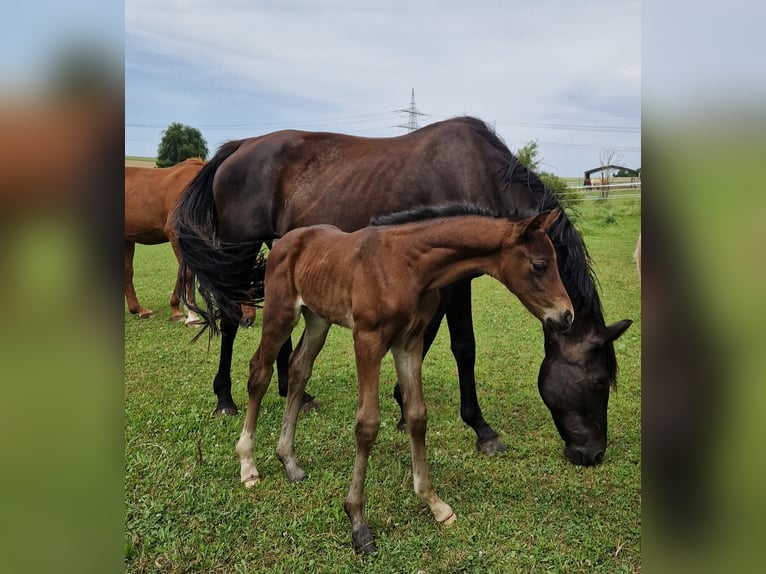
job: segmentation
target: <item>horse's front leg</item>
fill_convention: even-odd
[[[364,488],[369,455],[377,437],[380,425],[380,414],[378,390],[381,361],[387,350],[375,333],[360,333],[355,330],[354,339],[359,392],[355,429],[355,458],[352,479],[348,494],[344,502],[344,509],[352,523],[352,540],[355,551],[361,553],[371,553],[377,551],[374,538],[365,519],[364,510],[365,503]]]
[[[431,319],[424,332],[424,340],[422,358],[424,359],[438,332],[445,314],[445,308],[440,301],[435,313]],[[393,391],[394,397],[400,408],[400,419],[397,425],[397,429],[402,432],[406,432],[407,428],[402,398],[401,386],[398,380]]]
[[[294,450],[296,424],[306,385],[310,377],[315,360],[324,345],[331,324],[304,308],[304,315],[306,322],[305,328],[297,347],[290,360],[289,373],[289,382],[286,405],[276,453],[283,465],[290,481],[293,482],[305,479],[306,474],[298,464]]]
[[[475,431],[477,436],[476,448],[485,455],[506,451],[506,446],[497,433],[484,419],[478,401],[476,392],[475,365],[476,356],[471,304],[471,279],[467,277],[441,290],[442,301],[445,308],[451,343],[451,350],[457,363],[460,392],[460,411],[462,420]]]
[[[427,425],[427,412],[422,387],[421,373],[422,363],[422,336],[407,343],[397,342],[392,348],[398,379],[402,389],[404,408],[410,438],[414,489],[417,496],[428,505],[437,522],[444,525],[451,525],[458,518],[451,507],[442,501],[436,493],[431,480],[427,459],[425,441]]]
[[[149,318],[153,316],[153,311],[142,306],[139,302],[136,295],[133,283],[133,279],[134,271],[133,264],[135,249],[135,242],[125,240],[124,253],[124,288],[127,302],[130,313],[135,314],[140,318]]]

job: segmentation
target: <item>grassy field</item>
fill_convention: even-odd
[[[395,376],[390,354],[384,362],[381,383],[382,427],[370,460],[367,482],[367,516],[380,552],[366,559],[355,555],[351,545],[350,524],[341,506],[349,485],[354,452],[353,426],[356,403],[355,376],[350,331],[333,327],[307,389],[319,399],[322,409],[300,417],[295,448],[308,479],[291,485],[274,453],[284,404],[273,383],[265,398],[256,437],[256,460],[264,482],[249,490],[241,486],[234,448],[244,417],[213,418],[212,379],[217,367],[218,341],[189,343],[194,331],[168,320],[175,265],[170,246],[136,247],[135,284],[140,301],[157,313],[151,320],[138,320],[125,311],[125,566],[127,572],[541,572],[636,572],[640,570],[641,491],[640,394],[640,287],[632,255],[640,228],[640,201],[625,199],[583,203],[578,223],[595,264],[607,322],[630,317],[635,323],[615,345],[620,372],[609,406],[609,444],[603,464],[595,468],[574,467],[562,457],[562,442],[535,386],[543,350],[540,325],[497,281],[484,277],[474,281],[474,319],[477,341],[478,396],[486,418],[510,447],[504,455],[489,457],[476,453],[474,432],[459,420],[456,372],[444,327],[424,363],[423,383],[429,415],[427,443],[430,467],[437,493],[457,512],[458,520],[453,527],[441,528],[413,492],[408,438],[395,430],[399,411],[391,397]],[[247,362],[257,346],[260,323],[240,332],[234,348],[234,399],[244,408]]]
[[[126,166],[134,167],[151,168],[156,168],[156,159],[147,157],[135,156],[126,156],[125,161]]]

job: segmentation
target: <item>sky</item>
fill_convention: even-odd
[[[162,131],[174,121],[200,129],[211,154],[224,142],[288,128],[340,132],[371,137],[389,137],[407,133],[407,110],[414,88],[418,126],[460,115],[474,115],[491,124],[513,151],[537,139],[544,170],[563,176],[577,176],[597,165],[604,150],[612,150],[620,164],[634,169],[641,166],[641,3],[637,1],[501,0],[389,0],[385,2],[365,0],[126,0],[125,8],[125,154],[155,157]]]

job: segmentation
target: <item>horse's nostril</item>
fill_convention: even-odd
[[[570,310],[566,310],[564,314],[564,323],[568,329],[572,324],[573,320],[573,316],[571,311]]]

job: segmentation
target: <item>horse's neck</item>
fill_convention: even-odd
[[[496,265],[497,255],[502,247],[504,238],[511,227],[506,220],[483,217],[460,217],[436,222],[432,225],[426,226],[409,237],[404,248],[417,263],[419,275],[427,289],[438,289],[468,275],[479,273],[490,273]]]

